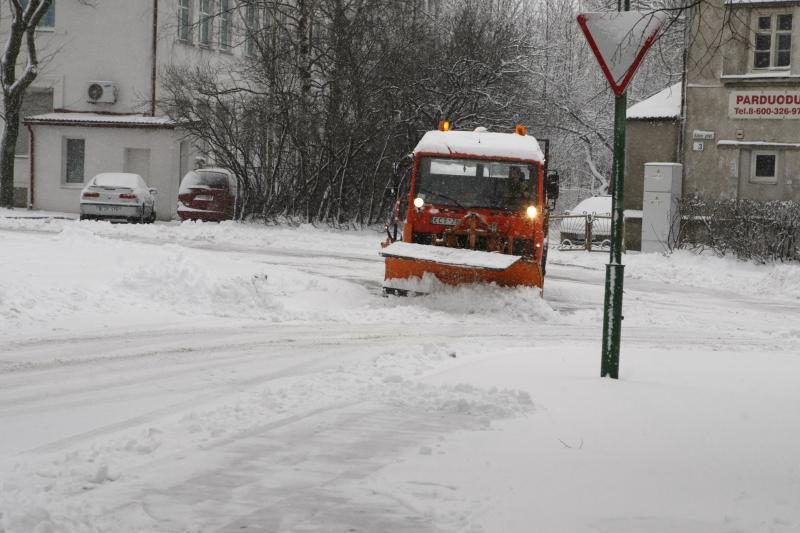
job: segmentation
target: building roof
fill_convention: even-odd
[[[681,113],[682,88],[679,82],[628,108],[627,119],[632,120],[671,119],[679,118]]]
[[[23,122],[32,125],[52,125],[96,127],[141,128],[159,128],[172,129],[176,127],[176,122],[167,116],[145,116],[138,114],[125,115],[90,113],[71,112],[55,112],[26,117]]]
[[[536,139],[528,135],[520,135],[513,133],[502,133],[483,131],[428,131],[422,138],[413,153],[429,153],[470,155],[488,157],[501,157],[524,160],[544,161],[544,156]]]

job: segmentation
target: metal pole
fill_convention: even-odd
[[[624,268],[622,263],[623,213],[623,201],[626,115],[627,109],[627,93],[623,94],[615,98],[614,154],[612,179],[613,183],[610,261],[606,269],[603,323],[603,340],[601,370],[601,377],[619,378],[619,358],[621,333]],[[625,0],[624,11],[630,11],[630,0]]]

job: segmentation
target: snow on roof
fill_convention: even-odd
[[[512,133],[502,133],[479,131],[429,131],[422,138],[413,153],[423,153],[460,154],[493,157],[501,157],[525,160],[544,161],[544,156],[536,139],[531,136],[523,136]]]
[[[725,0],[725,5],[736,5],[759,4],[775,4],[779,3],[784,4],[790,3],[789,0]]]
[[[171,118],[164,116],[146,116],[133,114],[129,115],[114,115],[94,113],[64,112],[55,112],[26,117],[23,121],[28,124],[69,125],[83,126],[135,127],[152,128],[156,127],[167,128],[174,128],[176,124]]]
[[[789,143],[765,141],[749,141],[727,140],[719,140],[717,146],[721,147],[736,147],[747,146],[756,147],[791,148],[800,148],[800,143]]]
[[[676,118],[680,117],[682,93],[681,83],[679,82],[628,108],[627,119],[639,120],[650,119],[661,119]]]

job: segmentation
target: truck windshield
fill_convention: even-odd
[[[517,210],[536,203],[536,165],[499,161],[426,157],[421,160],[418,174],[416,178],[415,195],[420,196],[428,203],[468,208],[484,208]]]

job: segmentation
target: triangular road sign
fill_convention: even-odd
[[[587,13],[578,15],[577,20],[589,44],[614,92],[618,96],[623,94],[648,50],[653,43],[666,17],[661,12],[649,13],[638,11],[619,12]]]

